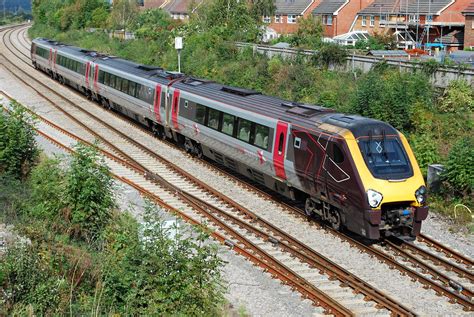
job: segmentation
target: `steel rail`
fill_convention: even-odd
[[[458,252],[423,234],[419,234],[418,239],[419,241],[424,243],[431,247],[432,247],[441,252],[445,254],[447,257],[452,258],[461,263],[473,269],[474,265],[474,261],[473,260]]]
[[[395,253],[411,263],[420,268],[425,272],[429,274],[436,280],[438,280],[447,287],[456,287],[460,293],[467,297],[468,301],[473,305],[472,300],[474,295],[473,292],[460,283],[454,281],[446,275],[442,273],[438,270],[427,264],[411,254],[407,252],[401,247],[397,245],[388,239],[384,241],[388,247],[395,251]]]
[[[251,258],[252,262],[257,263],[285,283],[294,287],[307,298],[311,299],[316,304],[322,307],[329,313],[339,316],[353,316],[354,314],[346,308],[307,281],[271,255],[257,246],[217,217],[208,211],[211,209],[220,213],[225,213],[225,212],[205,202],[170,183],[158,175],[129,162],[108,151],[104,150],[64,129],[45,118],[24,107],[30,113],[35,116],[48,125],[60,131],[75,140],[87,144],[96,148],[105,156],[123,165],[136,173],[166,189],[169,192],[179,197],[188,203],[191,207],[211,220],[215,225],[229,234],[240,243],[244,245],[243,248],[234,243],[231,243],[229,239],[221,235],[218,240],[234,248],[246,249],[251,250],[254,254],[245,251],[246,258]],[[74,149],[69,147],[38,129],[38,133],[62,147],[67,148],[69,152],[74,152]],[[158,199],[154,199],[161,205],[166,204],[166,209],[171,210],[181,216],[183,212],[174,208],[167,204],[157,196],[148,191],[147,193]],[[256,230],[237,218],[233,220],[238,227],[248,226],[250,232]],[[134,188],[141,187],[137,184],[127,179],[126,183],[133,186]],[[124,177],[114,174],[115,177],[121,180],[126,180]],[[4,95],[12,99],[8,94],[1,92]],[[199,225],[205,227],[201,223],[195,222]],[[241,249],[239,253],[243,253]]]
[[[218,197],[225,201],[241,212],[244,212],[244,208],[229,199],[225,196],[219,193]],[[350,237],[344,236],[339,233],[334,232],[336,231],[331,230],[332,233],[354,245]],[[438,293],[443,294],[448,294],[452,297],[457,295],[456,294],[452,295],[449,289],[442,290],[440,288]],[[214,190],[205,184],[203,184],[203,188],[211,192]],[[193,179],[195,177],[185,172],[184,176],[189,179]],[[391,265],[398,269],[403,272],[403,268],[396,265]],[[287,209],[295,210],[293,206],[286,205]],[[365,252],[372,253],[371,249],[366,247]],[[420,280],[423,281],[424,276],[420,275]],[[260,193],[268,195],[267,193],[260,191]],[[434,290],[439,288],[433,285]],[[299,214],[301,214],[301,210],[297,210]],[[159,159],[163,162],[162,158],[156,157]],[[153,151],[151,155],[156,155]],[[393,258],[391,262],[396,262]],[[418,272],[414,272],[415,274]],[[462,301],[462,297],[460,300]],[[434,282],[431,283],[435,284]],[[426,278],[425,281],[426,284]]]
[[[415,244],[411,242],[405,242],[397,239],[397,246],[405,250],[413,252],[415,254],[419,255],[423,258],[427,259],[437,265],[443,266],[446,270],[454,272],[461,278],[465,278],[471,282],[474,282],[474,274],[468,270],[464,268],[454,264],[439,256],[423,249]]]
[[[268,194],[259,190],[260,194],[268,195]],[[440,293],[442,294],[445,293],[449,293],[449,289],[448,292],[443,292],[441,289]],[[289,206],[287,206],[288,208],[293,209],[293,207]],[[225,172],[224,172],[222,173],[229,174]],[[239,206],[235,206],[233,207],[237,207]],[[299,213],[301,212],[299,211],[298,211]],[[241,210],[240,207],[239,209]],[[341,237],[339,234],[338,235]],[[249,187],[251,187],[250,185]],[[367,253],[367,250],[366,251]],[[370,254],[370,251],[369,252]]]

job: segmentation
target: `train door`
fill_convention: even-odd
[[[85,77],[84,75],[85,81],[85,86],[87,90],[89,87],[89,78],[91,67],[91,62],[86,62],[85,67]]]
[[[276,177],[277,177],[283,180],[287,180],[284,163],[287,145],[288,133],[288,123],[280,121],[278,121],[276,129],[276,133],[274,142],[273,153],[273,161],[275,173]]]
[[[155,88],[154,97],[153,111],[155,120],[160,124],[161,124],[161,115],[162,95],[162,87],[160,84],[156,84]]]
[[[171,109],[171,117],[172,125],[175,130],[179,130],[178,116],[179,112],[180,96],[180,91],[179,89],[175,89],[172,96]]]
[[[314,159],[318,162],[315,166],[314,175],[314,186],[317,196],[327,197],[327,174],[325,168],[326,161],[328,157],[327,153],[330,142],[329,143],[330,137],[321,134],[315,138],[315,142],[318,150],[316,152],[318,156]]]

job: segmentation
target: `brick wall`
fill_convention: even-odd
[[[298,27],[298,23],[295,23],[291,24],[287,23],[287,15],[281,15],[281,23],[275,23],[275,16],[271,17],[271,23],[266,25],[269,27],[273,29],[279,34],[284,34],[293,33],[297,31]],[[319,5],[322,0],[314,0],[308,8],[303,14],[304,17],[307,17],[311,15],[315,7]]]
[[[474,47],[474,15],[466,15],[465,17],[464,46],[465,48]]]

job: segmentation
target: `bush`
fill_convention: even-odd
[[[463,113],[461,114],[471,113],[474,109],[474,89],[470,86],[468,82],[464,80],[452,80],[445,91],[443,96],[438,104],[438,107],[441,112],[450,113]]]
[[[379,64],[375,69],[364,75],[357,83],[357,89],[351,111],[365,116],[381,120],[389,123],[398,129],[409,131],[413,128],[412,123],[413,121],[410,115],[417,103],[430,104],[432,99],[433,91],[432,87],[425,75],[410,73],[401,73],[397,70]]]
[[[36,133],[34,129],[34,122],[27,113],[25,109],[15,101],[10,102],[10,109],[8,113],[0,105],[0,173],[9,174],[17,178],[25,178],[30,171],[38,155],[38,150],[35,139]]]
[[[336,66],[343,65],[346,61],[347,53],[346,49],[342,46],[335,44],[326,44],[321,47],[318,51],[316,57],[315,55],[315,60],[316,64],[326,69],[330,66]]]
[[[445,172],[443,173],[443,177],[452,193],[457,195],[466,196],[470,195],[473,191],[474,185],[474,137],[470,136],[471,137],[466,137],[456,142],[449,153],[448,159],[445,166]]]
[[[126,315],[162,315],[203,316],[216,315],[223,302],[223,283],[220,273],[220,269],[223,263],[217,255],[217,250],[214,245],[206,243],[208,235],[201,231],[193,231],[179,227],[165,228],[159,216],[159,210],[148,203],[146,211],[144,224],[139,226],[126,215],[121,216],[118,222],[107,229],[107,273],[104,277],[104,299],[107,303],[116,307],[123,307],[118,311]]]
[[[428,133],[422,134],[414,134],[410,136],[410,142],[419,166],[423,174],[426,178],[427,173],[427,169],[429,164],[440,162],[440,156],[439,156],[436,142],[435,138],[432,134]]]
[[[65,196],[65,191],[66,187],[65,178],[65,174],[60,165],[60,159],[44,159],[33,169],[29,181],[31,189],[31,207],[28,214],[34,217],[44,219],[54,219],[58,217],[59,211],[66,207]]]
[[[113,190],[113,182],[109,168],[96,149],[80,144],[75,147],[75,152],[69,169],[66,176],[67,180],[66,192],[67,196],[67,201],[71,212],[69,220],[73,226],[72,231],[73,236],[82,238],[89,242],[96,240],[100,237],[104,229],[110,220],[111,210],[115,205]]]

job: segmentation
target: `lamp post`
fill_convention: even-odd
[[[175,37],[175,49],[177,50],[178,54],[178,72],[181,73],[180,57],[181,51],[183,47],[183,38],[181,37]]]

